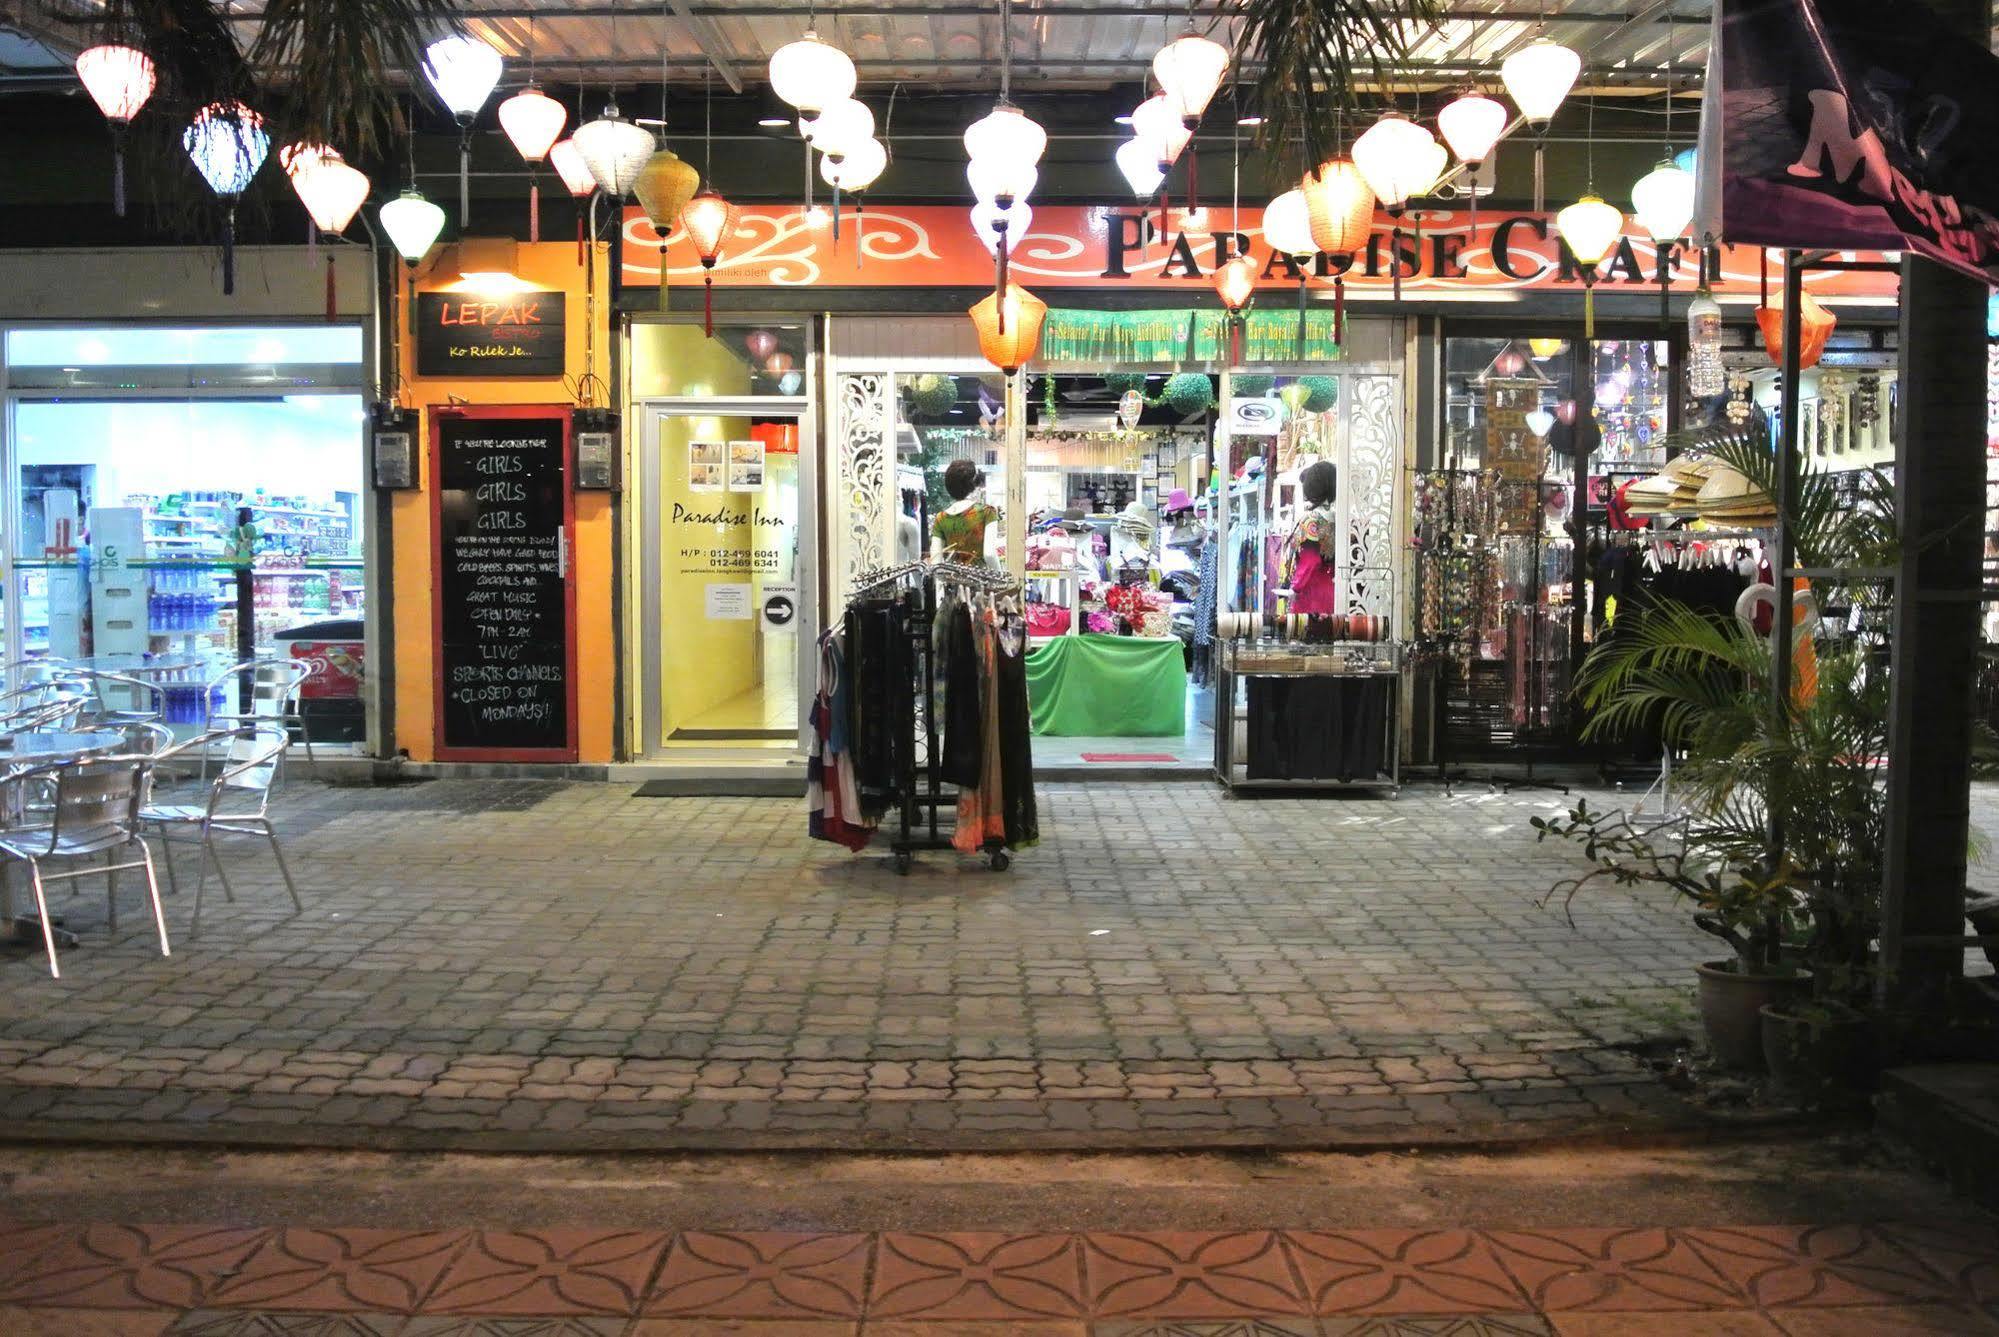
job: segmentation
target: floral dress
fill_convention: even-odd
[[[1307,512],[1297,523],[1285,545],[1283,583],[1293,591],[1289,611],[1302,614],[1330,614],[1338,611],[1334,563],[1330,555],[1335,541],[1336,521],[1331,507],[1320,507]]]
[[[998,510],[987,503],[977,503],[960,512],[945,511],[938,514],[933,521],[932,532],[942,545],[944,557],[948,560],[974,565],[982,564],[984,560],[986,527],[1000,519]]]

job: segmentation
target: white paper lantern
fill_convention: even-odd
[[[1176,108],[1185,126],[1191,129],[1196,125],[1218,89],[1229,64],[1229,52],[1224,46],[1198,34],[1191,28],[1160,50],[1153,59],[1152,70],[1165,98]]]
[[[367,176],[334,155],[303,165],[291,175],[291,183],[319,230],[330,235],[338,235],[344,231],[369,194],[371,182]]]
[[[1277,253],[1293,257],[1310,257],[1316,255],[1318,248],[1312,234],[1308,202],[1302,189],[1292,189],[1272,199],[1263,213],[1262,229],[1265,242]]]
[[[1148,199],[1158,191],[1164,175],[1157,162],[1155,147],[1139,139],[1131,139],[1122,144],[1115,153],[1116,164],[1137,198]]]
[[[805,113],[816,114],[821,108],[851,96],[858,82],[853,61],[843,52],[819,40],[815,31],[807,31],[801,39],[783,46],[773,53],[769,62],[769,76],[772,89],[784,102]]]
[[[443,103],[460,122],[468,122],[476,116],[499,82],[504,62],[498,52],[481,40],[461,34],[439,39],[426,49],[423,65],[425,75]]]
[[[445,222],[445,212],[416,190],[408,190],[397,199],[382,205],[378,212],[379,221],[399,254],[407,264],[414,266],[426,256],[443,230]]]
[[[1184,123],[1177,108],[1162,94],[1148,99],[1133,110],[1131,121],[1134,138],[1147,145],[1162,176],[1172,166],[1191,139],[1191,131]]]
[[[1428,130],[1397,112],[1387,113],[1354,142],[1352,155],[1355,166],[1383,209],[1393,216],[1399,213],[1409,200],[1429,192],[1447,164],[1447,153]]]
[[[1008,164],[989,159],[975,159],[967,165],[966,174],[974,199],[982,201],[994,201],[1004,204],[1024,200],[1030,197],[1039,177],[1032,165]]]
[[[851,148],[838,160],[830,155],[821,157],[820,175],[827,184],[848,193],[864,191],[877,180],[887,165],[887,150],[878,140],[870,138]]]
[[[1555,422],[1555,414],[1544,408],[1537,408],[1528,412],[1524,416],[1525,424],[1534,437],[1544,439],[1549,435]]]
[[[553,145],[548,153],[548,161],[554,168],[572,197],[581,198],[589,195],[597,188],[594,175],[573,139],[564,139]]]
[[[1031,225],[1033,209],[1023,201],[1017,201],[1009,207],[1003,207],[992,201],[981,201],[970,210],[971,226],[989,253],[995,252],[1003,237],[1010,251],[1016,247]]]
[[[582,157],[598,187],[614,199],[621,199],[628,194],[646,164],[658,147],[655,138],[648,130],[622,118],[615,103],[610,103],[601,117],[577,128],[571,140]]]
[[[1632,195],[1635,218],[1647,236],[1661,243],[1676,240],[1684,235],[1692,219],[1695,207],[1695,177],[1678,166],[1670,159],[1664,159],[1649,173],[1634,185]]]
[[[503,101],[498,108],[498,118],[503,130],[524,160],[532,164],[544,163],[566,125],[568,113],[563,105],[533,85]]]
[[[1559,211],[1556,217],[1556,230],[1579,263],[1587,267],[1596,265],[1616,246],[1622,234],[1625,215],[1593,193]]]
[[[968,127],[962,136],[968,157],[974,161],[991,160],[1005,165],[1034,167],[1041,160],[1047,144],[1046,131],[1018,108],[1002,102],[985,116]]]
[[[1545,129],[1573,87],[1581,70],[1581,57],[1575,52],[1542,36],[1505,58],[1501,70],[1502,82],[1525,120],[1537,130]]]
[[[1474,91],[1465,93],[1443,107],[1438,114],[1439,130],[1450,149],[1460,160],[1473,167],[1481,165],[1491,153],[1506,128],[1508,112],[1502,103]]]
[[[828,103],[817,116],[804,123],[805,137],[815,148],[833,158],[843,157],[850,149],[873,137],[875,130],[875,117],[870,109],[859,100],[849,97]]]

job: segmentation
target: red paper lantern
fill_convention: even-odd
[[[1802,293],[1800,309],[1800,369],[1809,369],[1818,363],[1837,322],[1833,313],[1824,307],[1809,293]],[[1780,295],[1773,294],[1769,302],[1757,309],[1756,318],[1768,356],[1781,368],[1783,361],[1783,312]]]

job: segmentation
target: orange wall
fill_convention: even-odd
[[[429,465],[430,409],[456,401],[469,405],[573,403],[570,385],[561,378],[513,379],[417,378],[405,304],[409,285],[402,284],[397,295],[403,400],[423,412],[421,487],[392,494],[394,590],[395,732],[390,751],[403,750],[415,761],[433,761],[437,742],[434,702],[433,604],[435,587]],[[610,492],[578,491],[573,552],[577,599],[576,645],[579,761],[590,763],[611,762],[616,749],[613,555],[616,546]],[[568,383],[575,383],[589,370],[599,378],[598,405],[605,405],[610,377],[606,249],[596,247],[596,310],[591,309],[574,241],[519,245],[516,275],[538,289],[566,292]],[[458,282],[453,247],[440,247],[417,287],[422,291],[450,289]],[[596,326],[595,364],[586,364],[587,330]]]

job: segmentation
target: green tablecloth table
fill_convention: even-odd
[[[1076,737],[1180,736],[1185,732],[1186,676],[1183,646],[1177,638],[1148,638],[1087,634],[1059,637],[1030,652],[1025,660],[1033,735]]]

